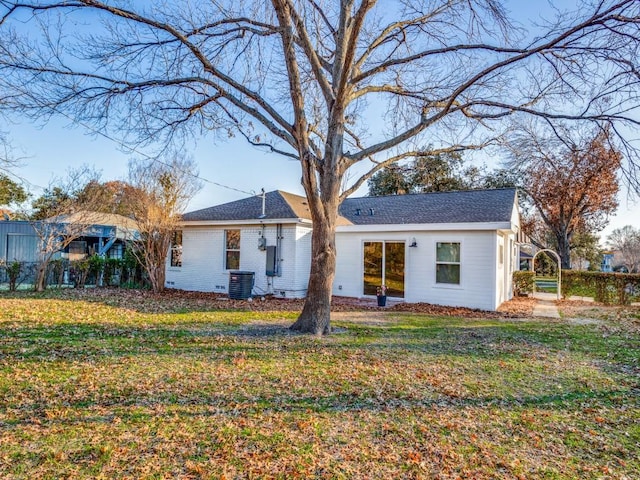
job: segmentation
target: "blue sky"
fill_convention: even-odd
[[[0,126],[0,130],[7,131],[17,157],[21,157],[21,167],[12,171],[27,182],[29,190],[37,195],[56,177],[63,177],[68,169],[89,165],[101,173],[102,180],[125,179],[127,175],[127,166],[130,158],[140,158],[152,151],[138,153],[127,151],[116,141],[95,134],[85,126],[73,126],[69,120],[57,118],[44,125],[34,124],[27,119],[14,117],[11,123]],[[210,138],[200,138],[190,151],[199,166],[201,177],[205,180],[203,189],[190,204],[191,210],[246,197],[248,192],[280,189],[300,194],[304,193],[300,184],[300,172],[298,163],[251,147],[243,139],[237,138],[221,141]],[[211,182],[228,186],[237,190],[222,187]]]
[[[91,135],[84,126],[72,127],[67,119],[55,119],[43,126],[38,126],[23,118],[14,118],[14,124],[0,125],[0,130],[7,131],[17,153],[21,158],[22,166],[13,172],[28,182],[28,188],[36,196],[56,177],[62,177],[69,168],[76,168],[86,164],[94,167],[101,172],[103,180],[126,179],[128,162],[131,157],[140,156],[133,153],[127,153],[115,142],[101,136]],[[192,153],[200,169],[200,176],[205,180],[203,190],[190,202],[189,211],[246,197],[248,192],[259,192],[262,187],[267,191],[279,189],[303,195],[303,190],[300,184],[300,168],[298,163],[251,147],[238,137],[227,141],[215,141],[210,138],[200,138]],[[603,234],[607,234],[616,228],[631,224],[640,228],[640,203],[627,200],[626,191],[619,194],[620,207]],[[222,187],[215,183],[230,187],[237,190]],[[366,194],[366,188],[357,193]]]
[[[9,119],[0,119],[0,131],[7,132],[17,156],[21,157],[22,166],[12,171],[25,181],[30,191],[36,196],[56,177],[64,176],[67,170],[86,164],[94,167],[101,172],[103,180],[122,179],[126,177],[128,159],[142,155],[125,151],[117,142],[95,134],[83,125],[73,126],[70,120],[62,117],[53,119],[46,124],[34,124],[24,118],[15,116]],[[259,192],[262,187],[267,191],[279,189],[299,194],[304,194],[300,182],[300,168],[297,162],[250,147],[242,138],[234,138],[222,141],[207,137],[197,139],[190,152],[198,163],[201,177],[205,180],[204,187],[189,205],[189,211],[246,197],[248,192]],[[605,231],[604,236],[615,228],[630,224],[640,227],[640,203],[631,201],[623,190],[620,194],[620,208]],[[524,2],[514,0],[507,3],[522,20],[530,15],[542,15],[550,12],[545,2]],[[576,4],[567,0],[554,2],[556,6]],[[491,160],[481,157],[480,161],[491,165]],[[366,195],[366,186],[357,193]],[[535,5],[535,11],[530,9]]]

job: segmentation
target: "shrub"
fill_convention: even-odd
[[[94,278],[94,282],[97,286],[98,282],[99,275],[103,272],[105,265],[105,258],[97,254],[95,254],[88,258],[89,264],[89,274]]]
[[[114,258],[107,258],[104,263],[103,283],[105,286],[109,286],[112,284],[114,277],[119,276],[123,263],[121,260]]]
[[[120,286],[127,288],[150,288],[150,282],[143,266],[136,255],[132,250],[133,247],[128,246],[125,250],[121,265]]]
[[[64,259],[60,258],[58,259],[51,260],[49,266],[52,272],[53,276],[53,281],[56,285],[58,289],[61,287],[64,281],[64,274],[66,269],[68,265],[68,261]]]
[[[104,259],[99,255],[92,255],[92,256],[71,262],[71,266],[75,275],[75,280],[74,282],[76,287],[83,288],[87,282],[87,278],[92,275],[97,279],[98,276],[104,264]]]
[[[16,291],[18,284],[18,280],[22,271],[22,262],[14,261],[4,266],[5,271],[6,271],[9,282],[9,291]]]
[[[523,296],[529,293],[533,292],[534,286],[534,272],[530,271],[515,271],[513,274],[513,281],[514,291],[515,295],[519,296]]]

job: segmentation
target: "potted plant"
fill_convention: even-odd
[[[386,294],[387,288],[385,285],[382,285],[377,287],[376,291],[377,301],[378,306],[382,306],[382,307],[386,306],[386,302],[387,296]]]

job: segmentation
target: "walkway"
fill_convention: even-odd
[[[557,299],[557,294],[553,293],[536,292],[533,296],[538,300],[534,308],[533,312],[533,316],[539,317],[556,318],[560,318],[559,312],[555,302]]]

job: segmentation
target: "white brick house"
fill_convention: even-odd
[[[333,292],[335,296],[374,297],[377,285],[386,284],[388,296],[406,301],[494,310],[504,301],[512,297],[511,273],[517,268],[517,236],[520,228],[517,195],[514,189],[486,190],[346,199],[340,207],[340,219],[336,234],[337,264]],[[231,271],[255,272],[254,295],[270,294],[286,297],[304,297],[309,275],[312,225],[305,197],[274,190],[266,194],[264,200],[257,196],[185,214],[182,223],[182,244],[175,247],[167,265],[167,288],[227,293]]]
[[[253,291],[255,295],[271,294],[289,298],[305,297],[310,266],[311,223],[305,198],[279,191],[266,193],[264,216],[262,209],[262,198],[257,196],[185,214],[183,218],[181,261],[177,263],[171,254],[167,264],[166,287],[186,290],[227,293],[229,284],[229,271],[250,271],[255,273],[255,285]],[[266,271],[268,255],[275,255],[275,263],[268,276]]]

